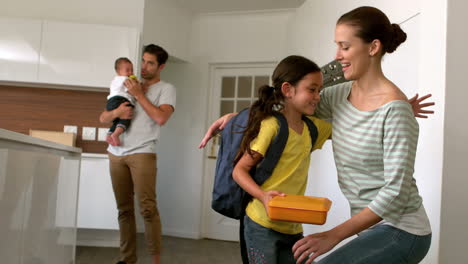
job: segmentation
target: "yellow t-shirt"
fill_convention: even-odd
[[[310,158],[311,140],[310,133],[306,124],[304,123],[302,134],[299,134],[289,127],[289,136],[284,150],[272,174],[260,187],[264,191],[275,190],[280,191],[286,194],[297,195],[303,195],[306,188]],[[263,226],[285,234],[297,234],[302,232],[302,224],[283,221],[274,221],[269,219],[266,211],[261,201],[254,199],[247,205],[246,214],[255,222]],[[270,117],[262,121],[258,137],[251,142],[251,149],[259,153],[264,156],[268,149],[272,141],[277,135],[279,128],[279,124],[275,117]],[[313,150],[321,148],[326,140],[330,137],[332,129],[331,123],[312,117],[308,117],[313,121],[317,128],[318,132],[317,142],[313,143]]]

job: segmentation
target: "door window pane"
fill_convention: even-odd
[[[220,116],[222,116],[226,114],[234,112],[234,102],[232,101],[221,101],[220,114]]]
[[[231,98],[235,97],[235,77],[223,77],[222,80],[222,92],[221,96],[224,98]]]
[[[258,96],[258,89],[263,85],[269,85],[269,76],[255,76],[254,85],[255,89],[254,94],[254,98],[257,98]]]
[[[239,76],[238,79],[238,97],[241,98],[249,98],[251,97],[252,87],[252,77],[250,76]]]
[[[251,101],[249,100],[239,100],[238,102],[237,100],[237,104],[236,111],[238,112],[243,109],[249,107],[250,107],[251,103]]]

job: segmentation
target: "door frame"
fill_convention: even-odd
[[[215,98],[216,80],[216,70],[234,69],[232,70],[241,69],[264,68],[272,69],[270,75],[271,75],[278,62],[276,61],[259,61],[257,62],[246,62],[222,63],[218,62],[214,63],[209,63],[209,71],[208,78],[209,82],[208,95],[208,106],[205,113],[207,122],[206,124],[205,131],[206,131],[213,121],[211,116],[214,106],[220,102],[212,102]],[[205,224],[210,213],[213,209],[211,207],[211,199],[212,187],[209,183],[208,178],[213,176],[212,173],[207,170],[212,168],[207,164],[211,149],[209,143],[205,148],[203,154],[203,163],[202,186],[202,202],[201,227],[201,234],[202,238],[206,238],[208,233],[207,227]]]

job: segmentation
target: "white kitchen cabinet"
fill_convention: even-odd
[[[78,207],[77,225],[78,229],[77,240],[77,245],[92,246],[102,246],[119,247],[119,237],[118,212],[112,186],[109,170],[109,160],[106,154],[101,154],[83,153],[81,160]],[[138,232],[144,232],[144,224],[135,195],[135,214],[137,229]]]
[[[78,211],[78,218],[77,222],[78,228],[102,229],[119,230],[117,218],[118,213],[112,187],[109,169],[109,159],[103,155],[86,156],[87,155],[83,153],[81,165]]]
[[[0,17],[0,80],[5,81],[12,81],[33,82],[37,81],[38,66],[39,60],[39,55],[41,36],[42,21],[33,19],[12,18]]]
[[[80,24],[67,22],[53,21],[44,21],[43,26],[42,41],[40,53],[41,57],[39,67],[38,82],[65,85],[96,87],[108,88],[111,80],[115,74],[114,65],[114,61],[119,57],[128,57],[133,63],[135,68],[138,63],[139,34],[135,28],[117,26],[113,26],[90,24]]]

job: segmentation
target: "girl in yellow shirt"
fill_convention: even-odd
[[[259,99],[251,106],[249,121],[241,146],[239,155],[233,173],[234,180],[247,192],[255,198],[247,205],[244,221],[244,232],[248,255],[250,263],[286,264],[295,262],[292,251],[293,244],[302,238],[302,224],[271,220],[267,214],[268,203],[274,196],[290,194],[303,195],[306,189],[307,177],[310,160],[310,150],[321,148],[326,139],[331,136],[331,124],[313,117],[310,117],[316,126],[318,131],[317,142],[312,142],[308,128],[302,119],[303,115],[311,116],[314,112],[320,99],[320,90],[322,86],[322,75],[319,67],[313,62],[301,56],[289,56],[281,61],[273,72],[272,81],[272,86],[265,85],[259,88]],[[248,172],[260,163],[272,141],[278,133],[279,125],[273,114],[276,110],[281,112],[287,120],[289,131],[288,139],[284,150],[271,176],[259,187]]]

